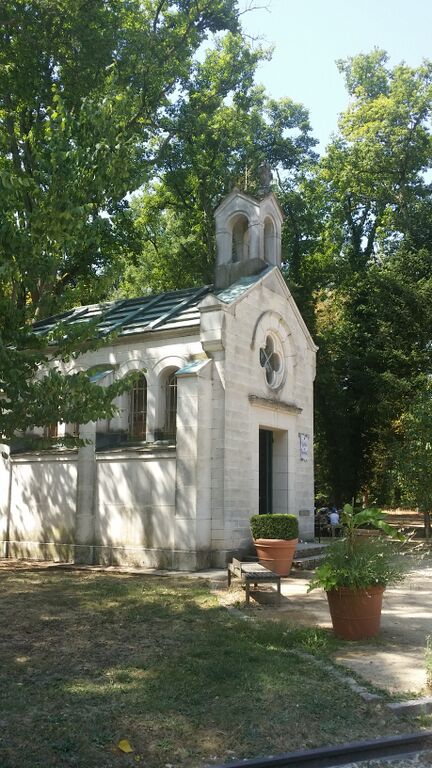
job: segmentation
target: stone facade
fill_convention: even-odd
[[[225,200],[216,213],[218,252],[215,289],[207,291],[197,305],[197,313],[173,327],[162,324],[158,330],[143,329],[132,336],[119,336],[115,343],[83,356],[74,364],[84,369],[97,364],[113,367],[100,386],[112,376],[122,376],[130,369],[145,371],[147,386],[147,437],[140,445],[119,444],[96,451],[96,435],[127,435],[131,397],[124,395],[118,400],[119,414],[109,423],[80,425],[80,434],[88,443],[76,451],[55,450],[9,455],[5,449],[0,460],[0,532],[4,555],[191,570],[224,565],[232,555],[250,548],[249,516],[260,511],[291,513],[299,517],[300,538],[313,539],[313,386],[316,348],[280,273],[280,211],[272,194],[259,203],[236,191]],[[166,373],[175,370],[177,383],[176,443],[157,440],[164,423]],[[264,457],[261,441],[269,446]]]

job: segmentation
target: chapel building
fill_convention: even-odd
[[[59,321],[65,324],[97,319],[99,332],[117,331],[115,340],[63,367],[67,373],[99,365],[97,377],[100,387],[134,369],[140,373],[131,392],[118,397],[118,415],[111,420],[81,425],[52,425],[44,429],[47,436],[68,430],[88,441],[78,449],[29,450],[24,446],[0,457],[0,535],[4,556],[188,570],[224,566],[230,558],[251,548],[250,516],[257,513],[291,513],[298,517],[300,539],[314,539],[313,440],[313,388],[316,347],[281,274],[281,210],[272,192],[258,201],[236,189],[223,200],[215,212],[217,251],[214,285],[78,308],[35,324],[35,332],[46,333]]]

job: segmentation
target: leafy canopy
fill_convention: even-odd
[[[0,404],[0,431],[10,436],[16,428],[69,419],[80,422],[110,413],[113,390],[94,389],[85,375],[63,379],[59,371],[42,374],[41,368],[48,360],[40,342],[23,330],[31,320],[55,313],[66,306],[104,299],[119,268],[119,257],[129,242],[130,225],[126,195],[143,184],[153,171],[153,143],[161,128],[161,118],[189,76],[194,54],[210,32],[238,29],[236,0],[205,0],[161,2],[157,0],[95,0],[3,0],[0,9],[0,347],[0,379],[3,395]],[[67,359],[63,340],[57,338],[57,357]],[[85,342],[82,333],[76,347]],[[33,381],[36,370],[42,378]]]
[[[237,185],[249,194],[259,195],[258,168],[266,160],[275,172],[293,180],[300,171],[315,160],[313,149],[316,142],[311,136],[307,110],[289,99],[274,100],[268,98],[263,89],[253,84],[257,63],[268,55],[265,51],[249,46],[239,34],[227,33],[192,69],[179,98],[168,107],[161,122],[162,131],[155,145],[155,177],[132,203],[133,221],[141,249],[137,249],[133,258],[126,257],[122,278],[118,285],[119,296],[212,282],[215,252],[214,210],[224,195]]]
[[[426,174],[432,163],[432,65],[429,61],[415,69],[402,64],[389,69],[385,52],[377,50],[339,63],[351,99],[348,109],[341,115],[338,132],[321,161],[318,173],[321,202],[320,236],[313,240],[305,261],[311,275],[319,267],[315,290],[315,332],[320,353],[316,387],[319,483],[332,490],[338,500],[368,491],[385,496],[391,481],[391,467],[396,437],[393,424],[406,409],[415,392],[431,372],[430,340],[432,333],[431,293],[432,287],[432,255],[430,233],[432,217],[431,187]]]

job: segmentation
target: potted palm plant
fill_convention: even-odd
[[[292,514],[258,514],[251,517],[251,530],[257,552],[259,562],[280,576],[289,576],[295,551],[298,541],[298,519]]]
[[[404,568],[395,545],[395,539],[401,542],[404,538],[399,532],[385,522],[384,515],[377,509],[367,509],[355,514],[353,506],[346,504],[342,514],[342,522],[345,527],[344,537],[331,543],[327,548],[323,562],[317,569],[308,591],[320,587],[326,591],[334,631],[337,636],[347,640],[358,640],[373,636],[379,633],[383,594],[386,586],[397,583],[403,578]],[[366,524],[381,532],[381,536],[374,538],[358,536],[358,532]]]

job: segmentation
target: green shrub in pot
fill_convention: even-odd
[[[262,515],[254,515],[251,519],[251,529],[260,564],[281,576],[289,576],[298,540],[298,519],[292,514],[264,514]]]
[[[259,539],[277,539],[290,540],[298,538],[298,520],[293,514],[263,514],[251,516],[251,529],[254,540]]]

